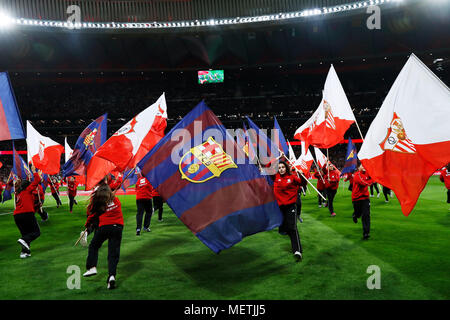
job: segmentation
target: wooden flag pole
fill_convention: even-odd
[[[356,120],[356,116],[355,119],[355,123],[359,132],[360,135],[364,143],[364,139],[361,131],[357,121]]]
[[[77,245],[83,237],[87,231],[87,229],[85,229],[82,234],[81,234],[79,238],[74,245],[74,246],[78,246]]]

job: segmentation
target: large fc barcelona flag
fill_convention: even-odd
[[[0,141],[5,140],[25,139],[25,136],[21,119],[20,114],[18,110],[16,101],[13,93],[8,74],[5,72],[0,72]]]
[[[277,227],[282,223],[282,216],[272,191],[265,178],[259,172],[257,167],[247,161],[238,161],[246,158],[243,152],[216,116],[202,101],[172,129],[138,164],[142,172],[183,223],[207,246],[216,253],[228,248],[241,241],[243,237]]]

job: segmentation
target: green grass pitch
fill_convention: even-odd
[[[450,241],[450,216],[449,205],[445,203],[446,192],[443,185],[436,177],[432,177],[410,216],[404,217],[395,196],[390,203],[385,203],[383,197],[371,199],[371,239],[363,242],[361,221],[354,225],[351,218],[352,210],[350,192],[340,186],[335,202],[336,217],[331,219],[327,208],[318,209],[317,197],[312,191],[303,198],[303,223],[298,223],[304,254],[303,262],[295,262],[290,251],[290,238],[278,234],[277,230],[260,233],[246,238],[235,246],[216,255],[198,240],[177,218],[165,203],[163,222],[158,222],[156,215],[151,220],[152,233],[143,233],[139,238],[135,234],[135,196],[121,196],[125,222],[117,280],[118,289],[110,291],[106,290],[107,264],[107,243],[100,249],[98,275],[90,278],[81,278],[81,289],[67,289],[68,267],[76,264],[84,273],[87,248],[73,246],[84,226],[86,201],[80,201],[73,214],[68,213],[67,197],[63,199],[64,207],[57,209],[51,196],[46,198],[50,219],[47,223],[40,222],[42,236],[32,243],[32,257],[23,260],[19,258],[20,245],[16,242],[20,235],[12,217],[12,201],[0,205],[0,299],[253,299],[450,299],[450,293]],[[369,290],[366,285],[369,275],[366,268],[371,265],[378,265],[381,271],[381,289]]]

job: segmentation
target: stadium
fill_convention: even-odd
[[[0,300],[178,300],[195,301],[286,300],[444,300],[450,299],[450,241],[450,137],[447,125],[450,119],[450,5],[448,1],[390,0],[40,0],[0,1],[0,179],[2,198],[0,205]],[[179,316],[196,313],[180,304]],[[103,192],[113,197],[97,207]],[[174,144],[180,136],[190,145]]]

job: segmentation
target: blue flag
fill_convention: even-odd
[[[4,203],[4,202],[12,199],[12,194],[14,191],[14,177],[12,171],[11,171],[7,181],[6,184],[4,192],[3,191],[2,203]]]
[[[0,141],[5,140],[25,139],[25,136],[23,126],[20,115],[10,81],[9,77],[7,72],[0,72]]]
[[[16,151],[15,149],[14,142],[13,143],[13,168],[12,170],[14,175],[18,178],[24,180],[31,180],[32,176],[31,172],[28,167],[26,163],[22,158]]]
[[[282,222],[283,218],[270,187],[255,165],[247,163],[241,164],[235,159],[242,159],[242,152],[215,114],[202,101],[174,127],[137,165],[145,176],[182,222],[207,246],[216,253],[228,248],[239,242],[246,236],[278,227]]]
[[[287,157],[288,156],[289,148],[287,142],[283,133],[279,125],[275,116],[274,117],[274,131],[275,137],[273,137],[275,144],[286,156]]]
[[[84,175],[87,167],[92,157],[99,147],[106,141],[107,133],[107,113],[106,113],[95,120],[82,132],[75,145],[71,158],[63,165],[63,178],[74,175]]]
[[[351,138],[349,138],[346,156],[345,160],[345,164],[341,172],[341,176],[346,173],[350,173],[354,171],[356,169],[357,165],[357,150],[355,144],[353,143]]]
[[[130,169],[125,171],[123,175],[124,178],[127,177],[123,182],[121,186],[122,190],[126,193],[126,190],[128,187],[136,184],[138,179],[138,173],[140,172],[138,167],[135,168],[137,169]]]

